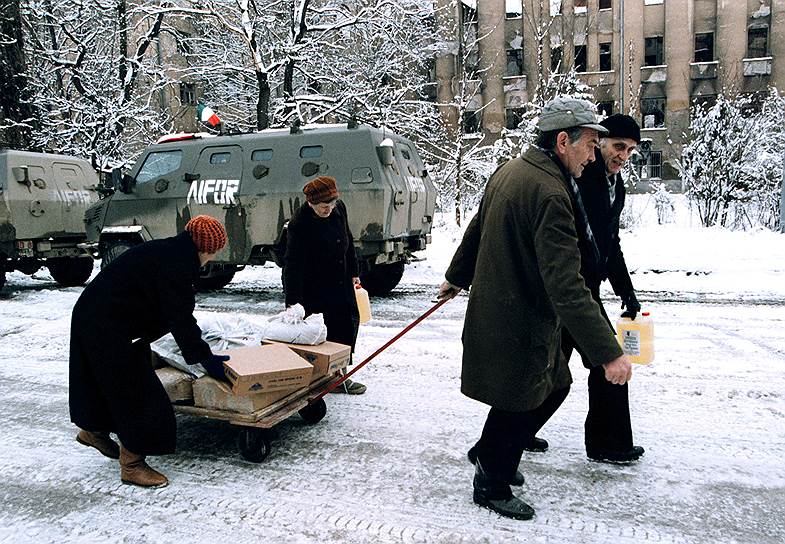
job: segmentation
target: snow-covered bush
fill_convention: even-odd
[[[785,111],[785,100],[772,88],[757,106],[751,96],[730,97],[720,94],[715,104],[709,107],[693,106],[688,143],[683,147],[681,159],[677,162],[686,190],[686,194],[704,226],[716,225],[734,227],[756,226],[777,227],[779,213],[779,190],[782,177],[782,154],[785,149],[785,127],[781,124]]]

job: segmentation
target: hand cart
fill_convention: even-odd
[[[326,401],[320,397],[318,402],[308,402],[313,395],[319,395],[340,379],[340,375],[333,374],[322,378],[306,387],[301,388],[270,405],[250,413],[242,413],[225,410],[173,403],[174,412],[225,421],[240,428],[237,440],[238,449],[243,458],[251,462],[260,463],[268,456],[271,450],[271,428],[297,412],[308,424],[315,424],[323,419],[327,411]]]
[[[342,384],[350,377],[393,343],[448,301],[450,299],[442,299],[350,371],[344,375],[336,374],[326,376],[306,387],[301,388],[270,405],[251,413],[244,413],[187,405],[173,404],[175,412],[228,421],[230,424],[242,427],[238,436],[238,448],[243,458],[252,462],[260,463],[269,455],[271,448],[270,429],[296,412],[309,424],[316,424],[326,416],[327,408],[324,396]]]

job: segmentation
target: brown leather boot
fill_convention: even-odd
[[[133,453],[121,446],[120,448],[119,461],[121,468],[121,479],[123,483],[147,487],[163,487],[167,486],[169,482],[167,477],[153,469],[145,462],[145,456]]]
[[[107,457],[114,459],[119,459],[119,447],[117,443],[109,437],[109,433],[101,432],[92,432],[84,430],[80,430],[75,439],[81,444],[95,448],[102,454]]]

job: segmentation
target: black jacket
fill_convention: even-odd
[[[586,241],[582,239],[579,245],[581,252],[581,272],[589,288],[593,291],[597,291],[602,281],[608,278],[617,296],[623,296],[632,291],[633,287],[620,245],[619,229],[620,217],[624,206],[626,193],[621,174],[615,174],[615,197],[613,205],[611,205],[604,161],[599,148],[596,152],[595,161],[586,166],[582,176],[577,181],[583,203],[598,249],[599,261],[588,251]]]
[[[208,359],[211,353],[209,346],[201,339],[201,332],[193,315],[195,300],[193,284],[198,276],[200,266],[197,249],[188,233],[184,232],[174,237],[147,242],[128,250],[102,270],[84,290],[74,309],[74,319],[84,320],[92,334],[107,329],[130,341],[137,338],[149,343],[171,331],[188,364],[196,364]]]
[[[330,340],[354,346],[356,337],[358,314],[352,278],[360,275],[352,236],[347,219],[347,209],[340,199],[331,214],[326,218],[320,218],[306,202],[296,211],[288,224],[283,279],[286,306],[301,303],[307,314],[323,313]]]
[[[321,218],[305,203],[295,212],[287,227],[287,245],[284,270],[285,293],[287,306],[299,303],[305,307],[307,314],[321,312],[327,307],[349,299],[354,302],[352,278],[358,276],[358,268],[353,241],[353,237],[348,225],[345,205],[340,200],[328,218]]]

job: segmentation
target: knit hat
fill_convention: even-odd
[[[631,139],[639,144],[641,140],[640,128],[635,119],[627,115],[619,114],[613,114],[599,123],[609,131],[604,137],[611,138],[626,138]]]
[[[227,234],[225,229],[219,220],[207,215],[198,215],[189,220],[186,225],[185,229],[190,235],[196,246],[198,251],[204,253],[215,253],[222,249],[227,243]]]
[[[317,204],[332,201],[340,196],[337,190],[336,181],[333,177],[327,176],[319,176],[312,180],[304,186],[303,191],[308,202],[312,204]]]

